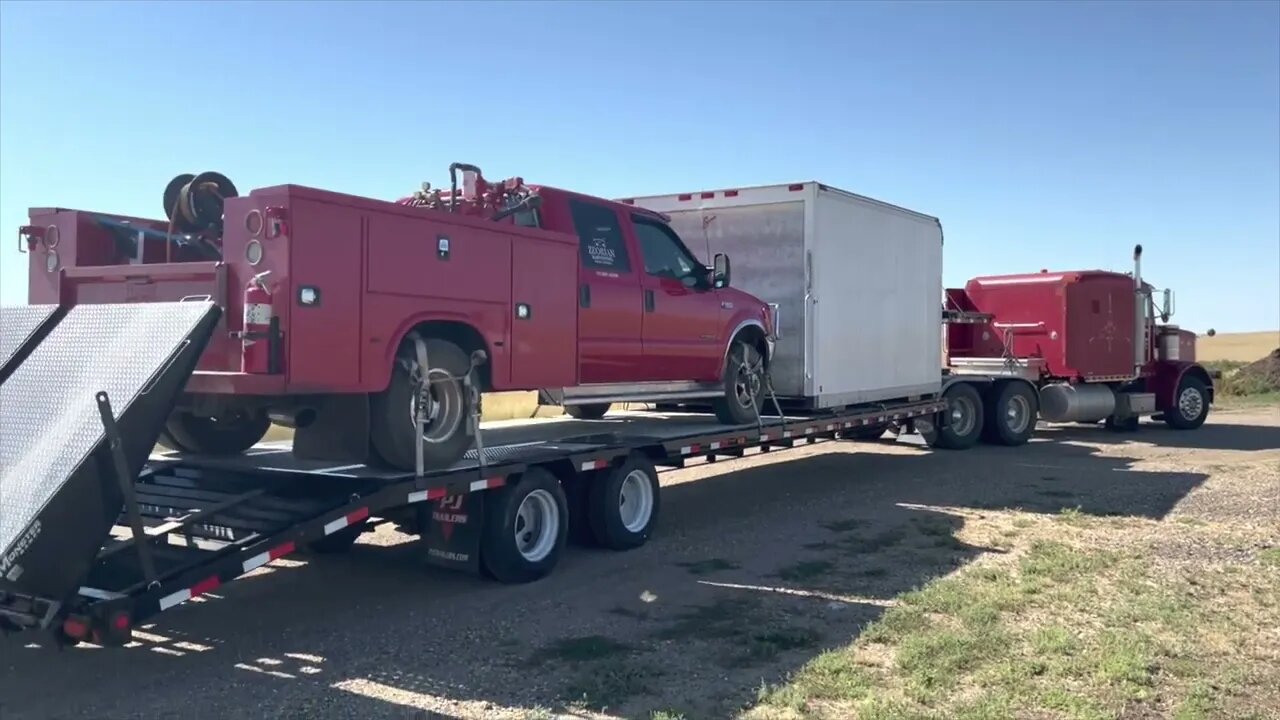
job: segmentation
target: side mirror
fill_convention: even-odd
[[[731,263],[728,255],[721,253],[716,253],[713,260],[712,277],[714,288],[724,288],[729,287],[731,279]]]
[[[1175,303],[1173,290],[1168,289],[1163,290],[1163,307],[1161,311],[1162,320],[1167,322],[1170,317],[1174,314],[1175,308],[1174,304]]]

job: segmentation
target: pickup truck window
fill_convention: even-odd
[[[630,272],[630,265],[617,214],[611,208],[577,200],[570,200],[569,205],[576,231],[580,239],[580,250],[583,267],[604,271],[624,273]]]
[[[638,216],[633,216],[633,222],[643,258],[646,273],[656,276],[672,278],[678,280],[694,275],[701,267],[670,229],[663,225]]]

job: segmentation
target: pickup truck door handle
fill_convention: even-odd
[[[655,296],[654,291],[650,289],[646,289],[644,292],[644,307],[646,312],[655,312]]]
[[[589,308],[591,299],[590,295],[590,286],[584,283],[580,285],[579,298],[579,304],[581,308]]]

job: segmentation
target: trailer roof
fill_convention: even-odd
[[[925,213],[849,191],[814,180],[793,183],[778,183],[743,186],[693,192],[638,195],[618,199],[620,203],[638,206],[641,201],[656,199],[673,199],[679,202],[691,201],[695,199],[706,200],[737,197],[744,192],[785,189],[790,192],[799,192],[814,186],[820,191],[831,192],[899,211],[910,215],[940,223],[940,219],[936,216]]]

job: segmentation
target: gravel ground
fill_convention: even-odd
[[[828,443],[765,456],[665,473],[661,527],[648,546],[626,554],[571,548],[551,578],[514,588],[423,566],[411,539],[386,528],[365,536],[348,555],[281,561],[198,602],[166,612],[128,649],[53,649],[36,635],[0,638],[0,718],[379,718],[532,718],[571,713],[575,716],[645,717],[668,708],[691,718],[731,716],[754,699],[761,684],[777,682],[823,649],[845,645],[901,594],[1001,547],[956,538],[968,520],[1003,510],[1129,516],[1178,524],[1231,521],[1244,555],[1280,544],[1280,408],[1217,412],[1203,429],[1183,434],[1153,423],[1124,436],[1076,426],[1046,427],[1031,445],[1014,449],[981,446],[962,453],[930,452],[900,442]],[[1173,561],[1194,550],[1171,537],[1165,554]]]

